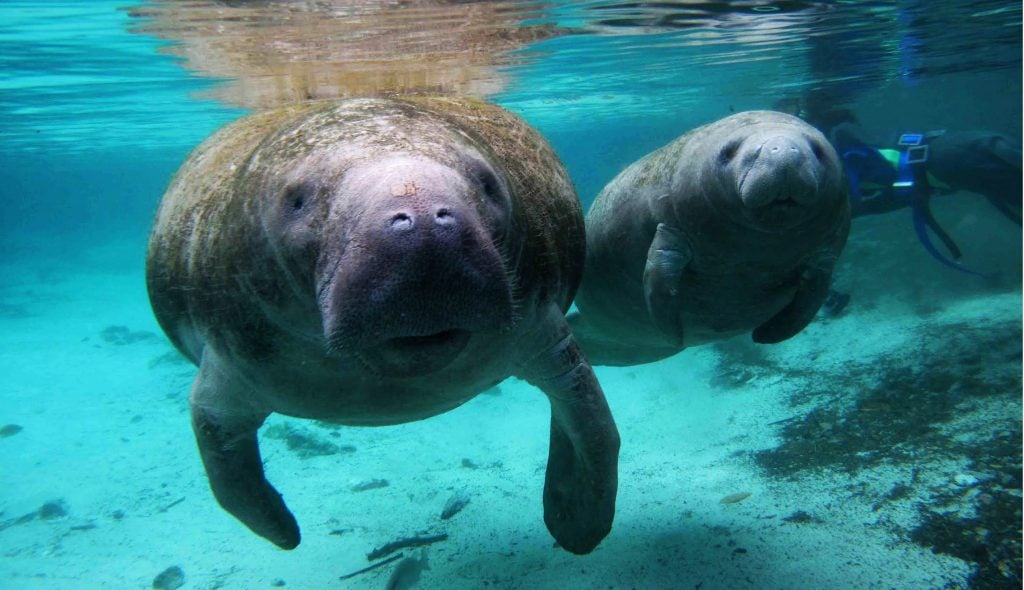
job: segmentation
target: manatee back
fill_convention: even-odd
[[[647,254],[658,224],[665,217],[662,209],[682,200],[691,201],[694,190],[682,190],[675,183],[680,182],[680,173],[693,172],[694,180],[686,184],[698,185],[694,167],[700,162],[701,146],[710,130],[708,125],[687,132],[630,165],[606,185],[595,199],[586,215],[586,255],[585,286],[577,296],[577,304],[594,326],[626,340],[634,337],[646,341],[651,330],[643,304],[643,278]],[[705,207],[699,205],[691,210],[700,211]]]

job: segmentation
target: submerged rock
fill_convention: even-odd
[[[155,577],[152,584],[152,588],[160,590],[175,590],[184,585],[185,576],[183,570],[177,566],[170,566]]]
[[[66,503],[61,499],[50,501],[43,504],[38,511],[38,517],[45,520],[49,520],[66,517],[68,513]]]
[[[22,431],[23,427],[19,425],[15,424],[7,424],[0,428],[0,438],[5,438],[16,435]]]

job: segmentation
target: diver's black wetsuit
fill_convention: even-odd
[[[941,133],[929,135],[907,134],[900,141],[909,136],[911,141],[894,149],[882,149],[865,144],[843,122],[827,133],[843,160],[850,184],[851,215],[855,217],[887,213],[905,208],[913,210],[915,232],[929,253],[942,264],[969,274],[986,276],[958,264],[961,252],[952,238],[939,224],[931,213],[930,200],[933,195],[964,190],[982,195],[1002,214],[1017,224],[1021,225],[1021,205],[1022,159],[1020,147],[1001,135],[982,132]],[[832,291],[823,308],[828,315],[838,315],[849,301],[849,295]],[[940,239],[949,254],[949,258],[931,243],[931,233]]]

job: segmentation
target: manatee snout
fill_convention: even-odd
[[[739,176],[738,192],[744,205],[751,208],[759,208],[775,204],[794,206],[809,206],[817,202],[820,194],[822,148],[813,140],[800,135],[782,134],[767,138],[753,147],[744,158],[745,172]]]
[[[414,166],[391,167],[381,165],[377,175],[365,175],[346,191],[360,201],[363,209],[320,300],[326,341],[330,352],[350,351],[377,368],[390,373],[428,373],[449,364],[464,348],[473,332],[497,332],[513,325],[513,291],[504,260],[481,212],[479,190],[460,174],[441,165],[419,163]]]

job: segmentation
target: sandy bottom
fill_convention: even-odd
[[[911,588],[1020,587],[1020,291],[951,298],[922,311],[882,297],[854,302],[840,318],[818,321],[789,343],[759,348],[742,339],[689,350],[665,362],[634,368],[597,370],[623,437],[617,512],[613,533],[590,555],[577,557],[555,547],[541,520],[541,493],[548,440],[548,405],[539,391],[512,379],[444,416],[397,427],[350,429],[273,416],[260,433],[267,472],[301,523],[304,542],[293,552],[282,551],[254,535],[217,506],[207,486],[190,429],[186,394],[196,371],[171,349],[150,314],[141,273],[86,262],[70,270],[14,261],[0,268],[0,425],[3,486],[0,496],[0,588],[384,588],[398,561],[343,581],[338,578],[370,565],[366,554],[392,541],[414,535],[447,533],[447,539],[428,546],[419,588]],[[449,499],[460,494],[470,502],[447,521],[439,517]],[[421,549],[403,549],[404,557],[422,559]]]

